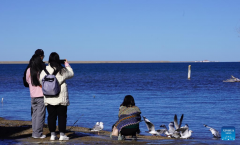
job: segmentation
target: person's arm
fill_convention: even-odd
[[[26,72],[26,80],[29,85],[31,81],[30,71],[30,68],[28,68]]]
[[[64,74],[64,79],[62,80],[66,81],[64,80],[69,79],[73,77],[74,75],[73,69],[72,69],[67,60],[66,58],[65,64],[64,62],[65,67],[67,70]]]

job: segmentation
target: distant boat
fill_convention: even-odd
[[[240,79],[237,78],[233,76],[230,77],[232,78],[222,81],[225,82],[240,82]]]

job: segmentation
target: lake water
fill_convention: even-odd
[[[135,104],[142,110],[142,115],[147,117],[154,124],[156,129],[159,129],[162,124],[168,125],[168,123],[173,121],[174,115],[177,114],[179,119],[182,113],[184,114],[183,125],[188,124],[190,129],[193,130],[192,139],[186,140],[173,140],[161,141],[161,143],[170,144],[230,144],[240,144],[240,120],[240,83],[225,83],[222,81],[234,76],[240,78],[240,62],[230,62],[222,63],[153,63],[99,64],[70,64],[74,70],[75,76],[71,79],[67,81],[69,91],[70,103],[68,111],[67,125],[71,126],[78,118],[79,120],[75,125],[92,128],[96,122],[100,121],[104,122],[104,130],[110,131],[112,126],[118,118],[118,109],[125,96],[129,94],[135,98]],[[0,107],[0,117],[13,120],[31,120],[30,105],[30,98],[29,89],[24,87],[22,81],[23,72],[27,65],[25,64],[0,64],[0,97],[5,99]],[[211,132],[202,125],[206,124],[221,132],[222,126],[234,126],[236,130],[236,141],[225,141],[213,139]],[[148,136],[146,124],[141,121],[140,126],[141,134]],[[192,65],[192,73],[190,81],[187,79],[188,71],[188,65]]]

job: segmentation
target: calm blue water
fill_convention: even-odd
[[[240,83],[225,83],[222,81],[234,76],[240,78],[240,63],[229,63],[157,63],[135,64],[71,64],[75,74],[74,78],[67,81],[69,90],[70,101],[70,105],[68,109],[68,116],[67,125],[71,126],[80,116],[82,116],[75,125],[86,127],[92,127],[98,121],[104,122],[104,130],[110,131],[117,118],[119,106],[122,102],[125,95],[130,94],[135,98],[135,103],[141,110],[143,115],[156,125],[157,130],[161,124],[167,124],[172,121],[175,114],[180,118],[181,114],[184,114],[183,124],[187,123],[193,132],[192,139],[185,141],[166,141],[163,143],[177,143],[181,142],[186,143],[223,144],[230,143],[239,144],[240,128]],[[31,120],[30,111],[30,100],[29,89],[24,87],[22,81],[23,72],[27,65],[21,64],[0,64],[0,96],[5,101],[1,104],[0,111],[0,117],[17,120]],[[222,126],[235,126],[236,130],[236,141],[232,142],[228,141],[214,140],[209,130],[202,125],[206,124],[220,131]],[[143,121],[140,125],[141,134],[146,135],[147,127]],[[187,80],[188,65],[192,65],[192,75],[191,80]]]

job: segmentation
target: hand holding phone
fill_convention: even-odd
[[[61,59],[60,62],[62,64],[64,64],[66,60],[67,59]]]

